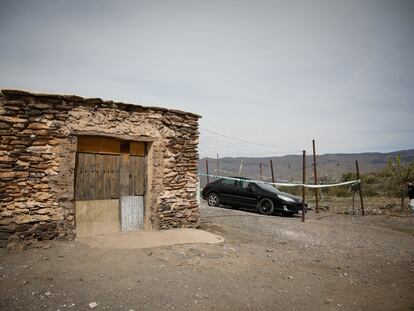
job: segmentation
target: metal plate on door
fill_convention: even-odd
[[[121,196],[121,223],[122,231],[132,231],[140,229],[143,229],[144,217],[144,211],[143,196]]]

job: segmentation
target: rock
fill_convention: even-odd
[[[18,224],[24,224],[37,222],[50,220],[49,219],[50,217],[46,215],[21,215],[17,216],[15,221],[17,225]]]
[[[0,179],[12,178],[16,177],[17,173],[18,172],[10,171],[0,171]]]
[[[29,106],[34,108],[41,109],[50,109],[51,107],[51,105],[50,104],[36,103],[33,103],[29,104]]]
[[[188,256],[191,257],[200,257],[202,256],[202,252],[200,250],[193,248],[189,248],[188,251]]]
[[[19,160],[17,160],[16,163],[18,166],[27,167],[31,166],[30,165],[30,163],[21,161]]]
[[[47,124],[43,123],[31,123],[28,128],[30,129],[37,130],[49,129],[49,126]]]
[[[1,115],[0,116],[0,120],[1,122],[12,123],[23,123],[29,121],[26,119],[19,118],[15,117],[12,117]]]
[[[13,234],[6,232],[1,232],[0,230],[0,240],[8,240],[8,238]]]
[[[96,308],[98,305],[96,302],[92,302],[90,303],[89,304],[89,308],[92,309]]]
[[[53,294],[49,291],[48,291],[44,293],[46,297],[47,296],[51,296]]]
[[[210,254],[206,254],[205,257],[209,259],[218,259],[223,258],[225,254],[228,254],[226,253],[208,253]]]

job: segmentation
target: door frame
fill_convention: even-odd
[[[144,230],[152,230],[152,225],[151,220],[152,212],[151,208],[152,194],[149,190],[149,185],[152,185],[153,175],[153,164],[154,152],[153,143],[158,139],[154,137],[135,135],[125,135],[109,134],[97,132],[87,132],[74,130],[71,134],[76,140],[76,146],[78,146],[78,137],[83,136],[94,136],[111,138],[116,139],[121,141],[138,142],[144,143],[144,191],[143,195],[144,207]],[[77,182],[76,178],[77,164],[78,166],[77,158],[78,148],[76,147],[74,154],[73,186],[73,201],[72,199],[73,218],[74,228],[76,237],[76,209],[75,205],[76,187]]]

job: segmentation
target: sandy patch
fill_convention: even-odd
[[[112,234],[98,235],[93,237],[79,238],[77,240],[87,245],[92,247],[112,249],[141,249],[184,244],[214,244],[224,242],[224,238],[219,236],[202,230],[192,229],[171,229],[169,230],[151,231],[141,230],[143,231],[123,232]]]

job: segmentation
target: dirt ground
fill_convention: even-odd
[[[343,215],[330,211],[317,214],[309,211],[305,224],[297,217],[265,216],[238,210],[206,207],[203,203],[201,228],[224,237],[225,241],[219,244],[189,244],[143,249],[115,249],[91,247],[79,241],[59,241],[38,243],[35,247],[29,247],[25,250],[0,250],[0,310],[91,310],[147,310],[414,310],[414,216],[373,215],[361,216]]]
[[[406,198],[403,210],[401,210],[401,198],[392,198],[384,196],[371,196],[367,197],[364,197],[365,214],[374,215],[407,216],[413,214],[408,206],[409,202],[408,198]],[[329,212],[353,215],[352,200],[352,196],[348,197],[324,197],[320,204],[324,210],[324,208],[329,208]],[[354,205],[354,211],[356,215],[361,214],[360,196],[356,195]],[[307,202],[311,204],[314,208],[315,202],[314,197],[312,193],[308,193]]]

